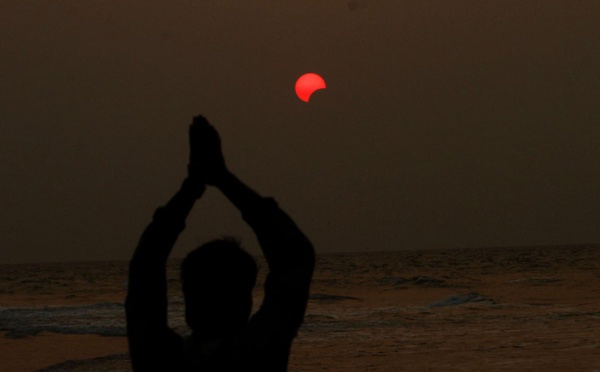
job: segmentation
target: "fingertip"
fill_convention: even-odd
[[[198,115],[194,117],[193,120],[194,123],[203,124],[207,124],[208,122],[206,118],[202,115]]]

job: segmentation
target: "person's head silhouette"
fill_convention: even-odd
[[[244,250],[236,240],[228,238],[211,241],[204,244],[189,253],[181,263],[181,280],[185,303],[185,316],[187,324],[192,330],[195,336],[203,339],[220,338],[239,331],[248,321],[252,308],[252,291],[256,282],[257,266],[253,257]]]

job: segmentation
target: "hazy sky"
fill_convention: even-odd
[[[0,262],[128,259],[155,208],[165,203],[185,178],[188,151],[187,128],[193,116],[202,112],[220,130],[229,168],[263,195],[274,196],[310,237],[318,252],[579,243],[600,242],[600,2],[593,0],[436,1],[366,0],[241,1],[1,0],[0,5],[0,134],[2,181],[0,185]],[[240,236],[250,251],[257,254],[257,243],[235,209],[214,189],[198,202],[173,253],[180,257],[200,242],[226,234]],[[294,96],[295,79],[309,71],[320,73],[329,85],[306,104]]]

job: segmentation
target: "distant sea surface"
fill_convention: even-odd
[[[500,248],[325,254],[319,255],[305,321],[293,346],[289,371],[410,371],[451,370],[485,371],[496,370],[600,371],[600,245],[581,245],[577,246]],[[127,261],[0,265],[0,329],[8,343],[49,332],[56,334],[91,334],[126,338],[123,302],[127,286]],[[128,356],[126,350],[119,354],[101,355],[97,358],[70,360],[48,367],[43,371],[131,371]],[[189,332],[184,321],[184,306],[179,281],[179,260],[171,260],[168,265],[170,326],[183,335]],[[255,294],[255,311],[262,299],[262,287],[267,269],[263,260],[259,258],[260,274]]]

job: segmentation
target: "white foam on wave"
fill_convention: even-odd
[[[37,334],[43,331],[68,334],[95,334],[105,336],[126,336],[125,313],[123,303],[103,302],[88,305],[74,306],[52,307],[6,308],[0,308],[0,330],[7,332],[5,337],[16,338]],[[180,306],[170,307],[169,318],[174,320],[175,329],[182,329],[183,311]]]
[[[0,330],[8,332],[4,337],[23,337],[27,335],[34,335],[44,331],[59,333],[78,334],[97,334],[107,336],[119,336],[126,335],[124,319],[124,309],[122,304],[107,302],[88,305],[60,307],[0,308]]]

